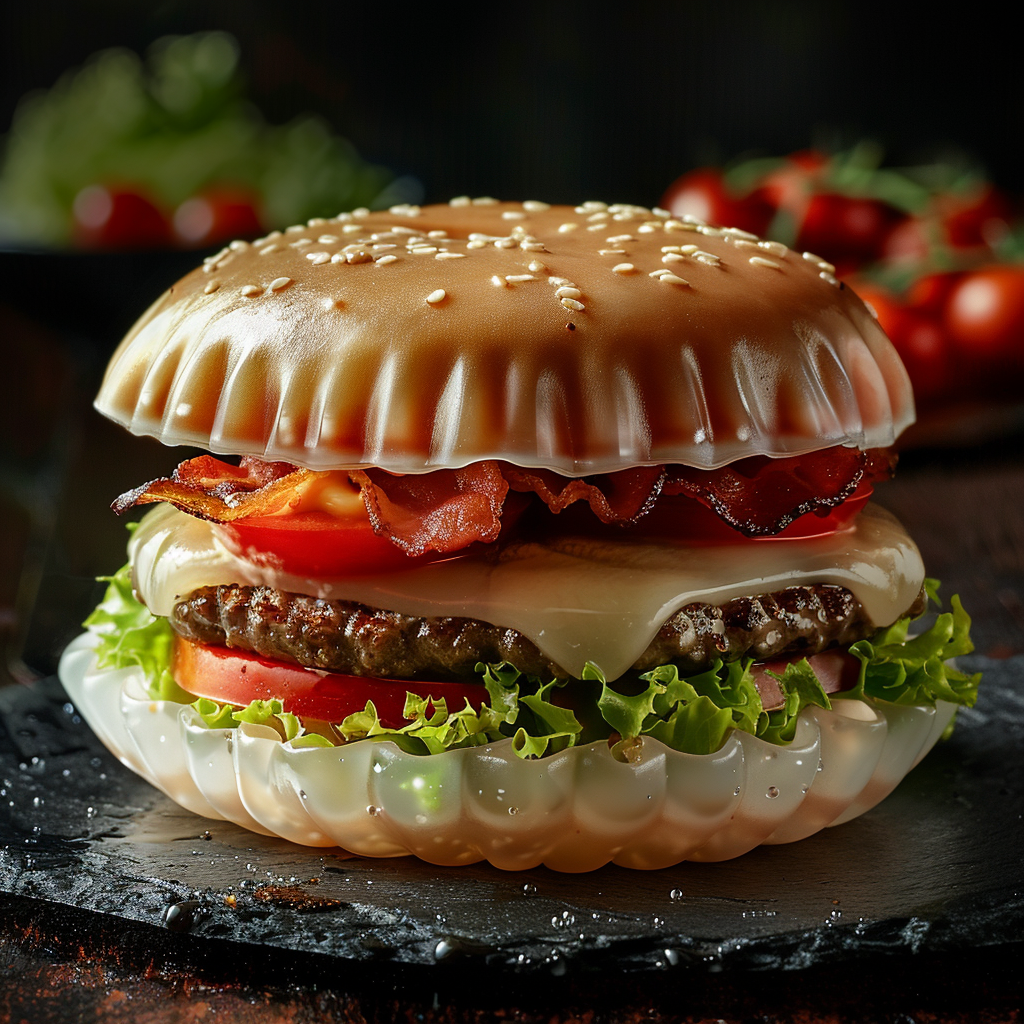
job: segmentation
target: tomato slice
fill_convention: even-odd
[[[476,710],[487,702],[487,691],[483,683],[471,683],[385,679],[318,671],[266,658],[244,651],[198,644],[175,637],[172,659],[172,674],[180,686],[195,696],[244,707],[254,700],[280,699],[285,710],[298,716],[340,723],[347,715],[364,710],[367,701],[372,701],[382,724],[389,728],[400,728],[408,723],[403,714],[407,692],[435,700],[445,700],[449,712],[463,709],[467,700]]]
[[[271,567],[302,576],[318,577],[364,575],[410,568],[425,562],[449,556],[432,551],[417,557],[409,556],[386,537],[376,535],[368,518],[350,517],[340,518],[325,512],[309,511],[282,516],[246,517],[214,526],[215,530],[230,551],[258,565]]]

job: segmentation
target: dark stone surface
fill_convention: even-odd
[[[930,952],[945,955],[1015,942],[1024,931],[1021,752],[1024,739],[1024,656],[997,662],[975,657],[963,666],[986,674],[977,708],[962,713],[953,739],[939,746],[882,805],[858,820],[792,845],[764,848],[723,864],[687,864],[649,874],[611,867],[586,875],[562,875],[542,869],[512,875],[488,867],[438,868],[407,858],[373,861],[299,847],[186,813],[116,762],[98,743],[53,681],[0,691],[0,891],[166,929],[164,943],[175,933],[365,962],[431,965],[470,960],[493,968],[650,970],[681,965],[704,971],[808,968],[843,961]]]

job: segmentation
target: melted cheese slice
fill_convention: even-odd
[[[577,677],[588,660],[598,665],[608,679],[617,678],[637,660],[667,618],[692,601],[719,604],[740,596],[764,594],[797,584],[830,583],[846,587],[859,599],[876,626],[890,625],[913,604],[924,581],[924,568],[918,550],[896,519],[882,508],[868,504],[848,530],[827,537],[744,543],[733,546],[690,546],[622,537],[614,541],[568,536],[506,546],[498,556],[470,555],[373,577],[308,579],[252,564],[225,549],[212,526],[166,505],[158,506],[143,519],[129,545],[136,590],[155,615],[169,616],[177,599],[200,587],[229,583],[260,585],[330,599],[347,600],[411,615],[468,617],[515,629],[533,641],[547,657]]]

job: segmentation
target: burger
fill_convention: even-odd
[[[859,815],[885,797],[975,698],[978,683],[949,662],[971,649],[968,618],[957,601],[910,629],[937,596],[911,538],[870,496],[895,468],[891,445],[913,418],[911,385],[895,351],[867,309],[822,259],[737,230],[629,205],[556,206],[461,198],[446,205],[353,211],[226,247],[168,290],[138,321],[112,357],[95,406],[131,432],[205,452],[118,497],[114,510],[145,509],[128,542],[129,560],[62,659],[61,679],[95,731],[123,762],[189,810],[309,846],[336,846],[361,856],[415,855],[435,863],[586,871],[610,862],[639,869],[736,857],[763,843],[787,843]]]

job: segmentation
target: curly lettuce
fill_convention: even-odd
[[[909,616],[849,648],[862,665],[854,688],[828,696],[807,659],[793,660],[776,679],[784,700],[781,707],[765,710],[754,680],[751,660],[716,662],[702,672],[683,676],[676,665],[662,665],[631,680],[607,681],[597,666],[588,663],[579,679],[546,679],[523,673],[507,663],[477,665],[487,698],[478,709],[469,704],[449,710],[445,700],[407,694],[403,714],[406,723],[397,729],[381,722],[372,700],[338,723],[304,723],[275,700],[257,700],[242,708],[193,696],[174,683],[169,668],[173,634],[166,620],[153,616],[133,595],[128,566],[108,579],[107,595],[84,624],[97,639],[96,661],[102,668],[140,667],[147,679],[152,698],[191,704],[209,728],[232,728],[241,722],[269,725],[294,746],[321,746],[365,740],[391,740],[407,752],[426,755],[508,739],[519,757],[540,758],[576,745],[605,739],[618,759],[631,760],[642,737],[650,736],[679,751],[701,755],[718,751],[732,730],[740,730],[779,745],[792,741],[800,712],[811,705],[829,709],[832,700],[865,698],[894,704],[934,706],[939,699],[961,706],[974,705],[981,674],[963,674],[949,660],[974,650],[969,636],[970,619],[955,596],[950,611],[938,614],[929,628],[911,638]],[[936,580],[925,581],[929,602],[938,603]]]

